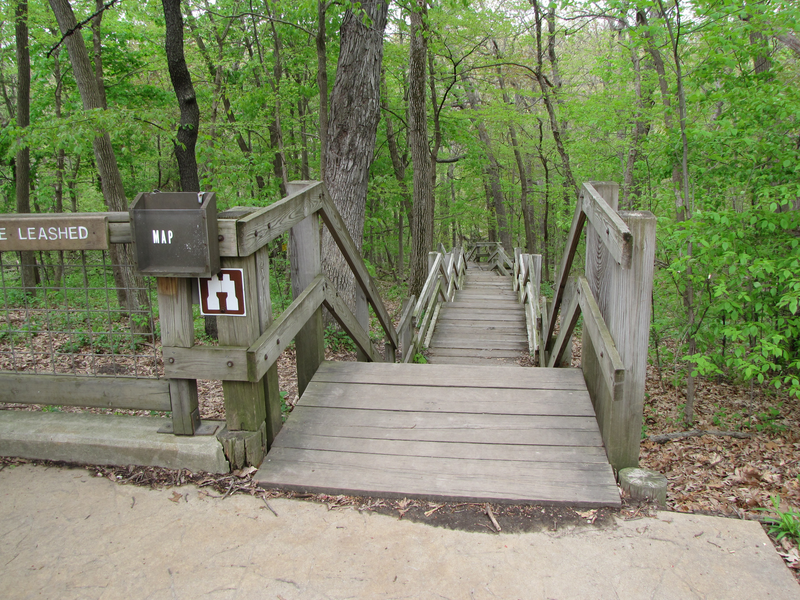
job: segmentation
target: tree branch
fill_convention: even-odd
[[[65,33],[63,35],[56,45],[49,50],[46,56],[49,59],[53,54],[67,38],[80,29],[106,10],[114,6],[114,5],[121,0],[111,0],[103,5],[103,7],[87,18],[80,22],[79,22],[72,28]]]

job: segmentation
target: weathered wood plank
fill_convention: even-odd
[[[488,321],[478,321],[474,323],[454,320],[455,321],[442,322],[438,323],[436,330],[439,333],[477,332],[479,334],[495,332],[510,333],[516,333],[520,331],[519,325],[517,323],[505,321],[499,321],[495,323]]]
[[[581,369],[519,369],[511,367],[496,367],[476,368],[442,365],[428,365],[375,363],[371,364],[369,369],[359,369],[357,363],[323,361],[316,375],[317,381],[330,382],[376,383],[403,385],[443,387],[454,386],[529,389],[584,389],[585,385]]]
[[[2,373],[0,377],[0,402],[11,403],[113,408],[143,410],[172,411],[168,379],[141,379],[122,377],[88,377],[84,376]]]
[[[430,253],[435,256],[433,264],[429,270],[428,275],[421,291],[413,312],[413,316],[418,319],[428,304],[431,294],[435,293],[434,289],[439,283],[439,268],[442,262],[442,255],[438,253]]]
[[[323,194],[324,186],[321,182],[315,182],[307,186],[288,194],[285,198],[269,206],[254,212],[236,221],[238,250],[239,256],[248,256],[322,208],[324,198]]]
[[[317,423],[338,426],[396,429],[404,429],[408,428],[443,431],[475,431],[477,440],[490,443],[502,440],[502,435],[515,431],[527,432],[534,440],[535,431],[545,429],[553,431],[562,429],[566,436],[576,433],[594,432],[599,444],[601,439],[597,430],[596,420],[591,416],[531,415],[513,415],[486,413],[482,414],[402,411],[393,410],[367,409],[332,410],[298,404],[291,415],[297,424]]]
[[[465,320],[478,322],[482,321],[497,322],[506,322],[518,324],[520,327],[524,327],[525,320],[524,313],[520,308],[519,314],[503,314],[495,315],[490,311],[482,311],[466,309],[459,309],[455,307],[451,307],[445,314],[441,315],[440,320],[442,321]]]
[[[411,425],[398,428],[375,427],[367,425],[357,426],[350,423],[340,423],[334,424],[317,421],[301,422],[296,420],[297,426],[301,427],[307,434],[362,439],[422,441],[436,441],[450,443],[472,443],[476,444],[487,443],[487,435],[478,429],[450,428],[415,428]],[[561,429],[559,430],[543,428],[535,431],[516,430],[496,432],[495,442],[520,445],[529,444],[535,439],[537,445],[560,446],[591,446],[602,447],[602,439],[597,431]],[[294,413],[291,418],[295,419]]]
[[[425,467],[436,469],[437,478],[421,478],[420,471],[404,468],[402,464],[389,464],[379,456],[370,456],[360,464],[342,465],[340,453],[325,458],[317,454],[313,459],[306,457],[307,461],[272,459],[268,457],[265,463],[269,470],[258,476],[261,485],[274,485],[275,479],[294,480],[293,484],[280,484],[291,489],[314,490],[357,494],[372,490],[383,495],[390,495],[474,501],[549,502],[567,502],[577,505],[606,506],[618,506],[620,502],[616,486],[611,487],[599,477],[590,483],[585,480],[550,482],[538,468],[519,472],[513,477],[493,477],[491,473],[461,471],[452,474],[445,470],[443,458]],[[458,464],[466,468],[471,467],[459,459]],[[267,473],[273,474],[270,482]]]
[[[367,357],[369,361],[378,362],[384,359],[373,345],[368,334],[363,328],[339,294],[333,285],[329,284],[324,286],[325,294],[324,304],[337,321],[358,347]]]
[[[441,348],[430,348],[427,353],[429,357],[464,357],[469,356],[479,358],[520,358],[521,352],[517,350],[493,349],[488,350],[482,349]],[[435,361],[443,363],[447,361]]]
[[[194,343],[194,326],[192,308],[192,285],[195,280],[176,278],[157,278],[159,317],[163,347],[191,348]],[[170,384],[173,430],[177,435],[193,435],[200,422],[196,380],[192,377],[179,378],[168,375],[171,379]]]
[[[224,347],[212,346],[194,346],[190,348],[163,346],[164,367],[165,375],[171,379],[198,379],[244,381],[255,381],[255,374],[249,362],[248,355],[248,348],[243,346],[228,346]]]
[[[520,340],[515,340],[489,339],[480,337],[472,338],[436,336],[433,341],[436,348],[462,348],[485,349],[496,349],[517,350],[521,352],[527,349],[527,341],[524,337]]]
[[[262,331],[262,316],[259,310],[259,279],[256,266],[256,252],[252,256],[223,258],[222,263],[223,268],[243,268],[246,315],[242,316],[233,316],[219,315],[217,320],[220,348],[228,346],[250,346]],[[245,381],[223,378],[222,384],[224,396],[226,425],[229,432],[238,431],[259,432],[264,425],[267,415],[267,400],[264,385],[260,376]],[[253,376],[251,361],[247,359],[248,376]],[[260,461],[257,451],[255,457]],[[238,360],[232,364],[237,366]]]
[[[297,406],[376,410],[455,413],[588,417],[593,418],[594,414],[587,390],[530,389],[474,388],[462,386],[428,388],[399,385],[319,382],[315,380],[309,386]]]
[[[404,306],[397,330],[401,349],[401,362],[405,362],[405,358],[409,355],[411,350],[412,330],[412,317],[416,299],[413,295],[404,301]]]
[[[571,338],[580,314],[580,296],[575,287],[575,279],[571,277],[570,288],[571,292],[568,300],[568,304],[562,312],[561,326],[558,337],[553,345],[552,352],[548,357],[547,364],[548,367],[555,367],[559,365],[569,348],[569,356],[565,358],[568,362],[571,358],[572,348]]]
[[[289,242],[290,273],[293,298],[297,299],[322,271],[321,266],[321,250],[319,220],[317,214],[312,214],[296,224],[290,229]],[[324,357],[324,341],[322,308],[318,307],[295,335],[298,394],[302,395],[303,391],[313,376]]]
[[[599,374],[603,379],[611,398],[616,401],[621,399],[625,377],[624,365],[613,339],[585,277],[578,277],[578,283],[579,297],[584,318],[584,327],[585,333],[592,341],[591,345],[599,368]]]
[[[656,219],[650,212],[619,213],[633,234],[633,249],[630,269],[624,269],[610,257],[604,245],[598,241],[594,230],[587,238],[586,277],[625,366],[625,381],[621,400],[616,401],[601,392],[604,385],[597,363],[590,364],[597,351],[592,348],[587,348],[584,368],[590,392],[593,396],[599,424],[612,465],[619,469],[638,465],[639,447],[642,421],[654,262]],[[604,197],[613,196],[613,186],[607,184],[606,189],[597,188]]]
[[[445,357],[434,355],[428,357],[428,364],[472,365],[481,366],[507,366],[520,367],[517,359],[500,356],[495,357],[475,356],[466,356],[466,354],[478,351],[463,350],[463,356],[451,356]]]
[[[307,435],[290,422],[280,438],[280,447],[287,448],[344,452],[360,452],[370,454],[381,454],[401,457],[412,456],[483,460],[495,460],[529,462],[601,464],[608,467],[605,451],[601,447],[539,446],[529,445],[489,444],[481,445],[419,441],[359,439],[355,444],[352,439],[327,436],[317,436]]]
[[[247,352],[256,380],[260,379],[272,365],[302,327],[312,316],[321,305],[325,297],[325,285],[330,285],[323,275],[318,275],[310,285],[293,302],[251,346]]]
[[[265,423],[267,448],[271,447],[274,440],[282,425],[281,402],[277,364],[273,364],[267,371],[262,381],[264,392],[266,419]],[[265,245],[255,253],[257,280],[256,284],[258,301],[259,327],[259,332],[266,331],[273,321],[270,285],[269,248]]]
[[[609,204],[590,182],[583,184],[582,208],[600,240],[602,240],[614,260],[624,269],[631,268],[632,235],[630,229],[617,213],[615,209],[617,205],[616,201],[612,202],[614,208]],[[618,187],[614,193],[618,193]]]
[[[552,304],[549,308],[548,317],[546,321],[547,326],[543,333],[542,344],[546,352],[550,353],[554,341],[553,336],[556,320],[571,267],[580,240],[580,236],[586,221],[586,216],[582,208],[582,202],[578,200],[574,214],[555,284]]]

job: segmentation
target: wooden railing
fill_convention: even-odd
[[[530,355],[534,356],[539,349],[539,342],[541,335],[539,331],[542,311],[541,307],[544,300],[541,295],[541,273],[542,255],[523,253],[520,248],[515,248],[513,267],[513,288],[517,293],[519,303],[525,306],[527,335]]]
[[[514,267],[513,261],[509,258],[500,242],[477,242],[469,248],[465,260],[478,263],[484,260],[490,265],[489,270],[496,270],[502,275],[507,276]]]
[[[276,360],[284,349],[295,340],[299,395],[303,392],[324,358],[323,305],[353,340],[365,361],[395,361],[398,338],[389,314],[340,215],[322,182],[291,182],[288,196],[267,208],[239,207],[218,214],[219,249],[221,268],[243,269],[245,316],[219,315],[217,319],[219,346],[195,345],[192,303],[198,283],[192,278],[158,277],[157,286],[165,379],[116,379],[46,375],[0,374],[0,379],[14,396],[0,394],[0,400],[41,403],[45,394],[50,404],[172,411],[173,433],[187,435],[197,434],[200,424],[196,379],[222,380],[227,426],[217,435],[233,468],[259,464],[282,424]],[[293,303],[273,322],[269,277],[269,249],[267,244],[288,231]],[[321,270],[320,221],[324,224],[351,269],[356,285],[356,316]],[[101,213],[106,220],[109,243],[132,243],[129,213]],[[385,336],[385,355],[380,353],[369,337],[369,312],[365,303],[371,305]],[[97,214],[74,216],[97,219]]]
[[[585,183],[581,190],[555,284],[552,304],[543,312],[539,360],[542,366],[558,366],[571,344],[570,340],[579,317],[583,314],[581,366],[595,410],[609,460],[616,470],[638,464],[649,334],[655,239],[655,218],[649,211],[617,213],[618,187],[616,183]],[[569,277],[584,225],[591,224],[586,233],[586,276]],[[561,318],[558,336],[553,336],[559,313]]]
[[[176,380],[222,379],[225,398],[226,418],[229,435],[226,453],[233,464],[258,464],[281,425],[276,361],[286,347],[295,340],[299,396],[303,393],[324,357],[323,305],[353,340],[366,361],[394,361],[398,338],[389,314],[341,217],[322,182],[292,182],[286,198],[266,208],[235,208],[219,216],[223,268],[244,268],[249,290],[246,304],[256,308],[247,318],[218,316],[220,347],[164,344],[163,349],[166,376]],[[272,322],[269,286],[269,257],[266,245],[286,232],[290,233],[289,250],[294,301],[276,320]],[[356,316],[321,270],[320,220],[324,224],[352,271],[356,286]],[[368,310],[359,310],[359,297],[371,305],[385,336],[385,355],[380,353],[369,337]]]
[[[439,251],[429,253],[429,272],[418,299],[413,296],[405,301],[401,318],[398,327],[398,335],[400,339],[402,351],[402,362],[407,363],[413,361],[415,355],[428,346],[442,302],[452,301],[457,290],[462,288],[466,269],[466,261],[463,251],[458,247],[448,254],[440,243]]]

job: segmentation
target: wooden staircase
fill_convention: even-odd
[[[512,289],[511,278],[472,266],[454,300],[441,305],[429,348],[429,364],[322,362],[254,478],[261,486],[306,492],[478,502],[533,503],[562,503],[587,506],[619,506],[620,499],[613,472],[608,463],[589,394],[580,369],[519,368],[517,361],[528,349],[525,314]]]
[[[454,301],[442,304],[427,353],[428,361],[435,364],[516,365],[528,350],[524,307],[517,301],[517,294],[512,290],[512,276],[503,276],[494,271],[481,271],[476,263],[471,263],[467,271],[462,289],[455,292]]]

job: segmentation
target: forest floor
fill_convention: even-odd
[[[781,512],[800,515],[800,402],[772,389],[698,378],[693,424],[687,425],[684,418],[685,380],[674,370],[664,366],[660,371],[653,365],[648,366],[640,458],[641,466],[664,474],[668,480],[667,504],[670,510],[763,521],[776,515],[774,501]],[[220,477],[144,467],[91,467],[97,474],[121,482],[159,487],[192,483],[225,493],[248,493],[266,498],[278,495],[307,498],[326,503],[330,507],[354,507],[452,528],[495,531],[499,521],[505,531],[536,531],[564,526],[603,525],[612,522],[614,514],[633,519],[654,510],[626,500],[621,513],[608,510],[579,511],[563,507],[493,506],[473,504],[434,503],[404,499],[400,501],[260,491],[250,480],[250,471]],[[278,366],[281,393],[287,414],[298,400],[294,350],[291,346],[279,357]],[[225,419],[221,382],[198,381],[201,419]],[[352,344],[342,336],[328,334],[326,360],[356,360]],[[800,576],[800,553],[796,544],[785,538],[776,546],[790,567]],[[14,404],[0,404],[0,410],[82,410],[77,408]],[[391,315],[400,315],[399,302],[386,302]],[[580,364],[580,341],[573,350],[573,367]],[[0,458],[0,468],[25,460]],[[148,411],[113,411],[132,414],[152,414]],[[529,367],[531,359],[523,357],[519,363]],[[108,409],[87,409],[99,413],[110,413]],[[43,345],[49,344],[46,335],[41,335]]]

